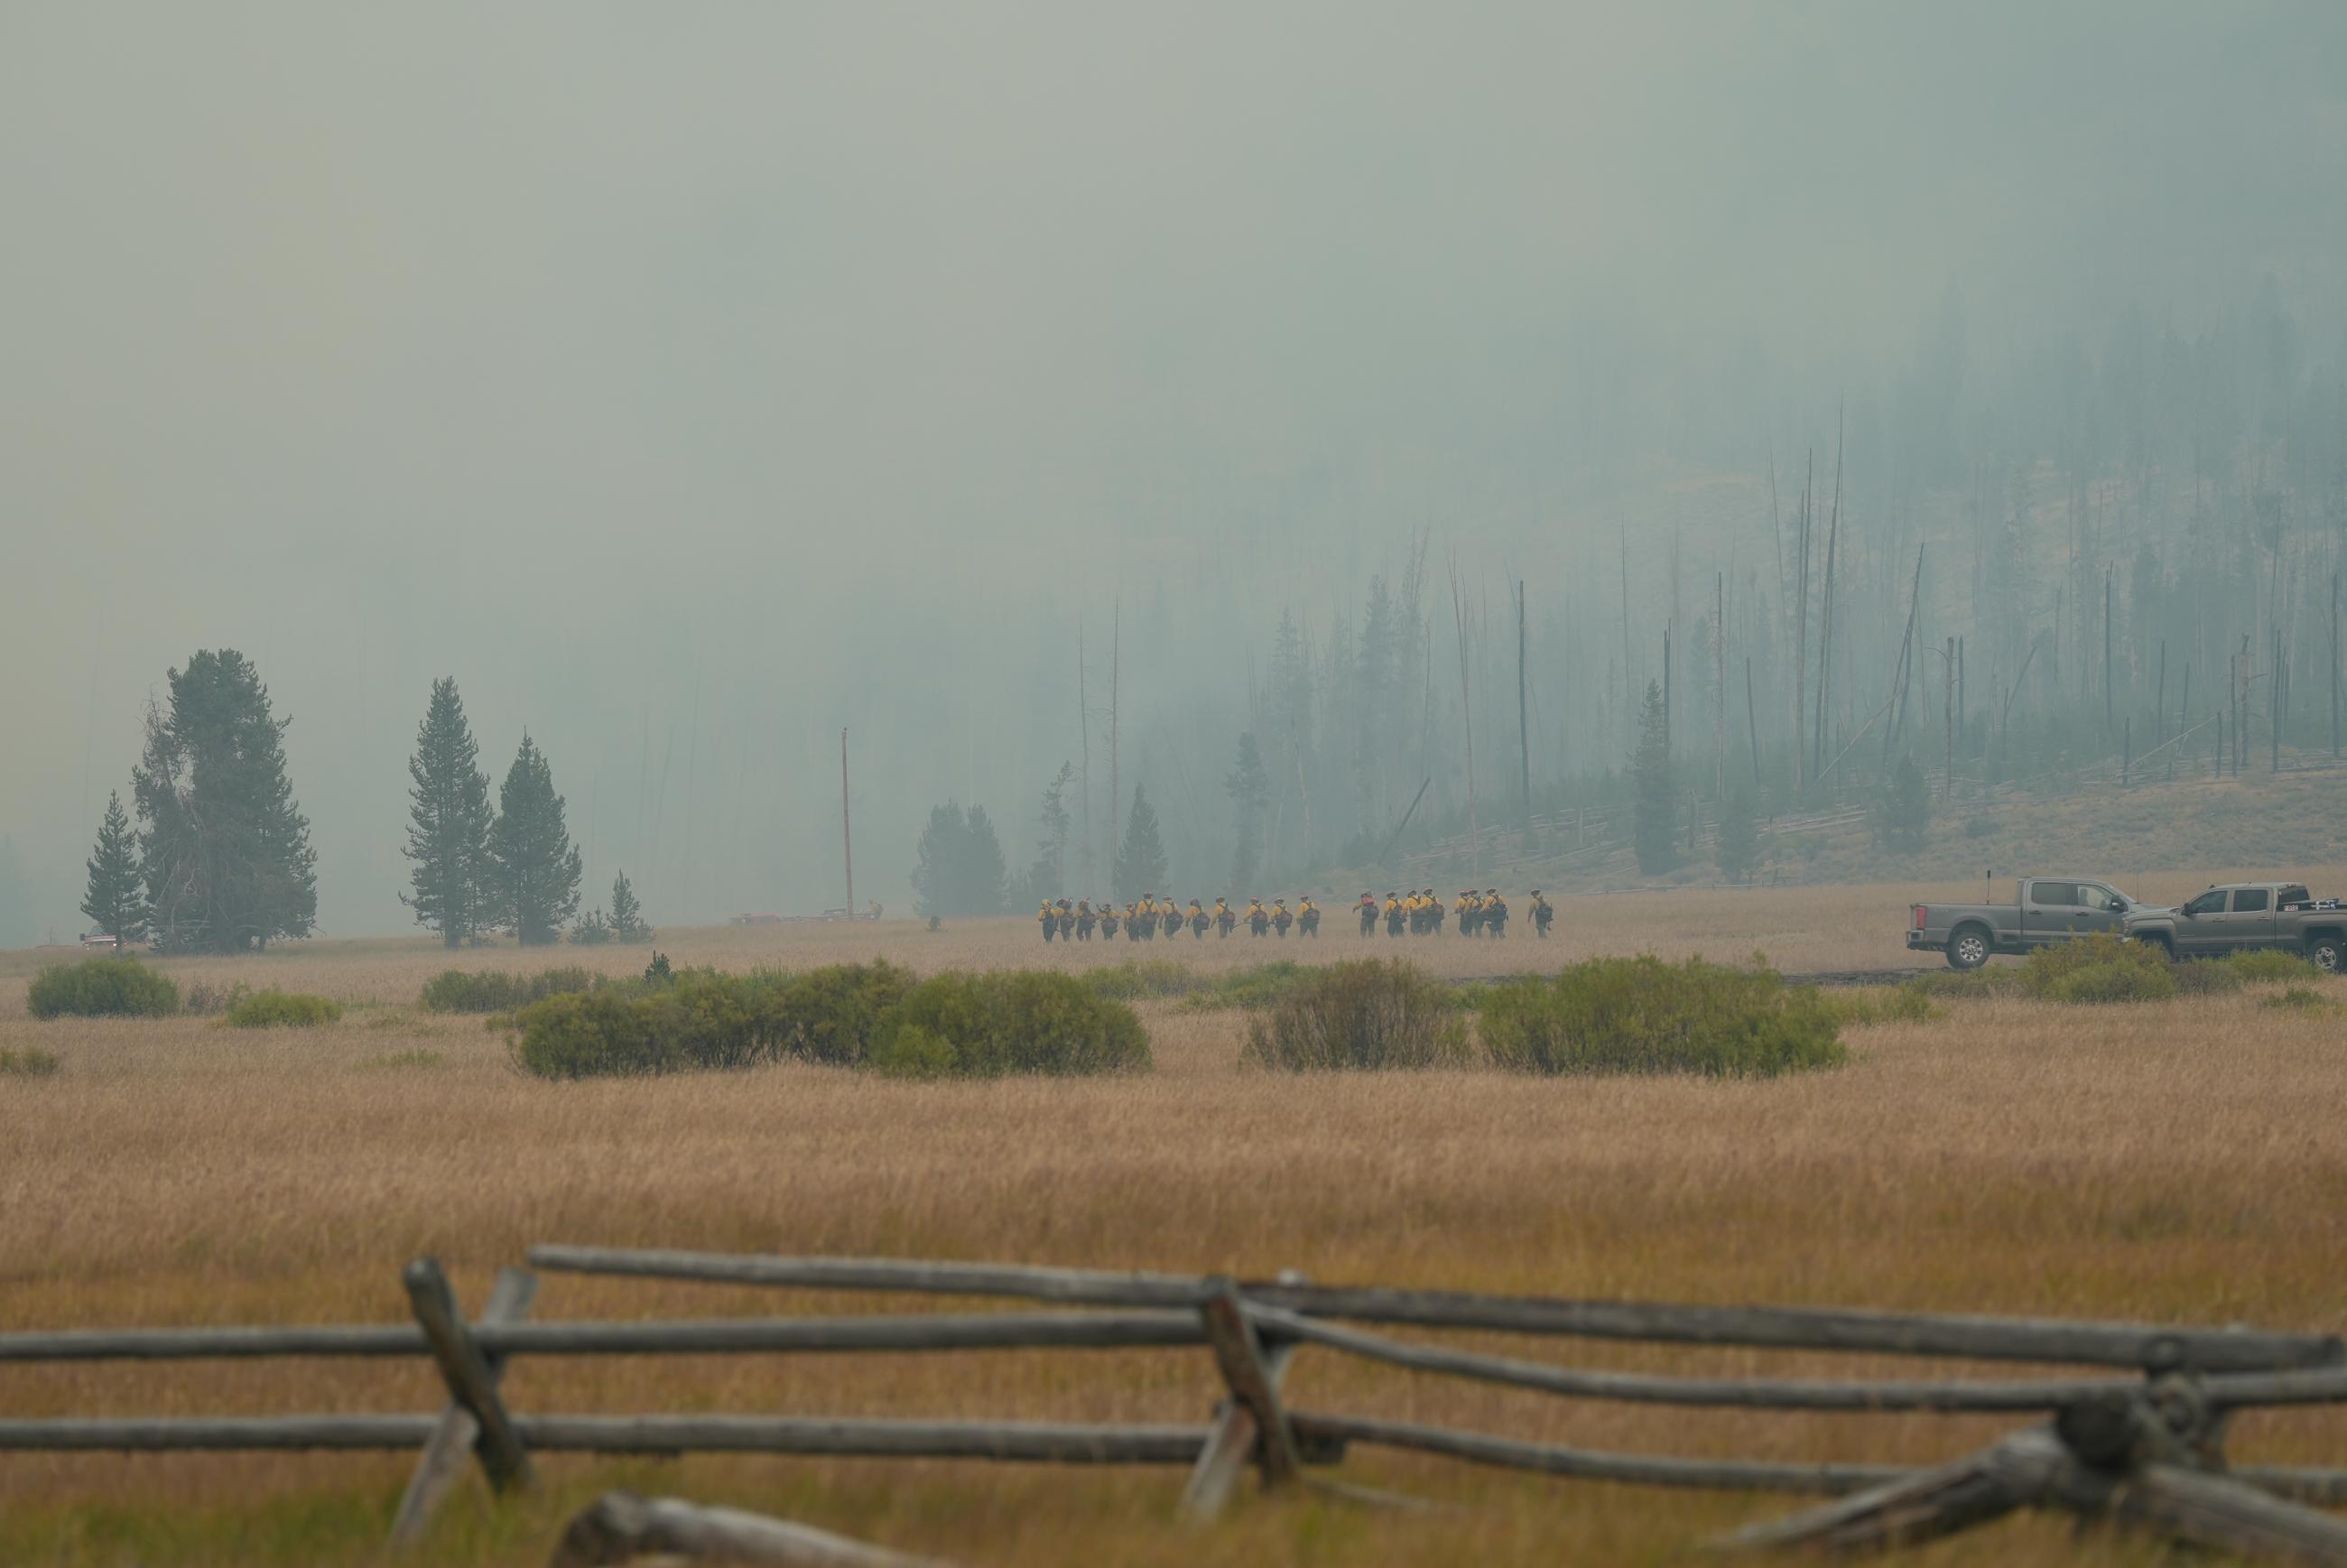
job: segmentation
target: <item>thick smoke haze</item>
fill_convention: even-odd
[[[1723,580],[1772,602],[1769,465],[1788,514],[1808,453],[1850,435],[1848,521],[1881,583],[1983,488],[2003,510],[2016,470],[2109,451],[2111,472],[2197,474],[2191,445],[2214,415],[2126,415],[2130,354],[2201,352],[2190,385],[2224,385],[2227,431],[2274,428],[2285,524],[2326,526],[2332,473],[2347,493],[2347,6],[2099,0],[2072,5],[918,6],[14,5],[0,18],[0,651],[10,671],[0,770],[0,944],[78,930],[82,861],[110,788],[127,791],[147,698],[198,648],[240,648],[269,682],[315,845],[323,934],[404,930],[405,764],[433,677],[456,676],[494,778],[528,731],[551,759],[595,901],[624,866],[659,923],[839,904],[838,732],[854,734],[858,897],[906,908],[915,836],[938,801],[986,804],[1022,867],[1037,791],[1090,743],[1095,840],[1106,839],[1111,621],[1119,620],[1120,778],[1163,798],[1184,892],[1221,893],[1222,781],[1286,609],[1325,647],[1427,538],[1431,689],[1456,691],[1448,562],[1496,629],[1514,575],[1529,582],[1543,779],[1621,764],[1624,700],[1654,656],[1645,628],[1686,624]],[[1981,572],[1933,571],[1925,631],[1977,626]],[[2139,523],[2190,510],[2147,487],[2112,507]],[[1399,803],[1364,795],[1329,835],[1390,819]],[[2208,477],[2252,489],[2233,435]]]

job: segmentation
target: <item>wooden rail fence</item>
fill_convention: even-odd
[[[2022,1506],[2056,1507],[2204,1544],[2347,1564],[2347,1523],[2311,1505],[2347,1503],[2347,1469],[2228,1468],[2221,1443],[2228,1417],[2245,1409],[2347,1403],[2347,1357],[2338,1337],[2224,1328],[1792,1307],[1730,1307],[1318,1285],[1289,1273],[1269,1280],[962,1263],[540,1246],[528,1255],[535,1271],[844,1292],[925,1294],[1023,1301],[1048,1308],[910,1316],[532,1322],[537,1273],[503,1269],[478,1318],[466,1320],[437,1264],[418,1259],[402,1274],[414,1324],[81,1330],[0,1334],[0,1363],[332,1357],[430,1358],[448,1393],[437,1414],[0,1419],[0,1450],[416,1450],[420,1459],[393,1521],[393,1540],[413,1542],[470,1463],[498,1493],[531,1485],[534,1454],[732,1452],[1188,1466],[1182,1512],[1202,1520],[1220,1512],[1250,1467],[1267,1489],[1312,1484],[1380,1501],[1409,1501],[1312,1477],[1358,1443],[1565,1477],[1665,1486],[1817,1493],[1833,1501],[1727,1538],[1728,1546],[1880,1546],[1945,1534]],[[513,1412],[498,1389],[503,1368],[515,1355],[785,1354],[1160,1348],[1205,1347],[1224,1392],[1204,1425],[876,1419],[739,1415],[565,1415]],[[1284,1386],[1296,1352],[1309,1347],[1428,1373],[1587,1400],[1787,1411],[2004,1413],[2040,1419],[1986,1450],[1937,1469],[1678,1457],[1573,1448],[1293,1406]],[[1375,1332],[1387,1327],[2094,1368],[2093,1376],[1887,1380],[1679,1377],[1566,1367]]]

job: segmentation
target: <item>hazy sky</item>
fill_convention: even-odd
[[[321,924],[337,936],[398,928],[405,760],[433,675],[456,674],[496,773],[528,726],[551,757],[598,887],[633,856],[661,919],[838,902],[830,859],[839,726],[859,732],[870,891],[899,906],[918,815],[944,789],[996,794],[1007,818],[1073,738],[1037,732],[1028,692],[1039,652],[1141,597],[1185,548],[1244,588],[1247,602],[1173,607],[1227,646],[1289,595],[1325,601],[1328,560],[1370,559],[1417,528],[1532,529],[1607,447],[1671,448],[1681,384],[1740,363],[1799,418],[1906,356],[1952,288],[1985,354],[2124,299],[2188,324],[2270,272],[2301,318],[2337,333],[2347,281],[2347,7],[2333,4],[1408,5],[128,5],[15,3],[0,10],[0,646],[10,671],[0,808],[42,925],[76,929],[80,860],[108,789],[126,785],[145,695],[196,647],[239,646],[271,682],[320,856]]]

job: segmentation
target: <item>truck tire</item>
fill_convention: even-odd
[[[2306,944],[2306,956],[2315,968],[2327,974],[2338,974],[2347,963],[2347,943],[2336,933],[2324,932],[2310,938]]]
[[[1945,953],[1946,960],[1951,968],[1959,971],[1967,971],[1978,968],[1985,964],[1993,950],[1990,936],[1984,927],[1975,925],[1964,925],[1951,933]]]

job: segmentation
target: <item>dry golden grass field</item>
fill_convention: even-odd
[[[206,1020],[34,1021],[23,1003],[36,955],[0,955],[0,1050],[38,1046],[62,1060],[54,1077],[0,1077],[0,1328],[405,1319],[398,1265],[425,1252],[446,1260],[467,1307],[533,1241],[900,1255],[1254,1273],[1300,1267],[1317,1279],[1581,1295],[2085,1315],[2340,1332],[2347,1320],[2347,1011],[2280,1012],[2249,994],[2092,1009],[2004,999],[1951,1004],[1932,1020],[1852,1029],[1847,1068],[1779,1081],[1530,1080],[1490,1072],[1289,1078],[1241,1066],[1245,1017],[1146,1004],[1155,1071],[1112,1080],[904,1084],[799,1065],[661,1080],[553,1084],[521,1078],[478,1020],[418,1012],[416,989],[447,958],[425,942],[315,943],[246,960],[166,963],[181,979],[244,980],[332,994],[350,1007],[340,1023],[310,1030],[229,1031]],[[1397,1515],[1322,1497],[1247,1501],[1204,1534],[1171,1524],[1178,1472],[755,1459],[622,1462],[551,1456],[538,1494],[499,1509],[469,1480],[417,1561],[538,1563],[565,1514],[611,1484],[729,1501],[976,1563],[1638,1562],[1684,1559],[1707,1533],[1795,1502],[1522,1478],[1360,1450],[1343,1474],[1463,1505],[1460,1512]],[[406,1456],[46,1456],[0,1453],[0,1563],[374,1563]],[[1198,1420],[1216,1390],[1203,1351],[912,1357],[521,1359],[506,1382],[518,1409]],[[1947,1456],[2008,1423],[1928,1417],[1749,1414],[1575,1403],[1379,1368],[1307,1348],[1289,1383],[1297,1403],[1655,1453],[1908,1461]],[[1551,942],[1374,941],[1451,976],[1531,968],[1595,951],[1768,957],[1787,970],[1900,967],[1908,899],[1967,885],[1568,899]],[[426,1410],[440,1398],[425,1365],[330,1361],[0,1368],[0,1416]],[[1249,939],[1044,949],[1022,921],[684,930],[657,943],[678,962],[795,967],[878,953],[921,968],[1165,958],[1216,968],[1283,953]],[[540,1317],[907,1310],[905,1303],[548,1276]],[[2152,1562],[2154,1551],[2042,1519],[2001,1524],[1923,1553],[1932,1563]],[[1652,1350],[1557,1341],[1506,1348],[1576,1363],[1696,1371],[1861,1369],[1799,1356]],[[2259,1415],[2235,1432],[2237,1460],[2347,1462],[2347,1415]],[[537,967],[581,954],[466,952],[466,967]],[[2222,874],[2147,879],[2131,893],[2166,899]],[[601,948],[582,960],[610,971],[641,968],[644,950]],[[1314,957],[1361,949],[1340,912]]]

